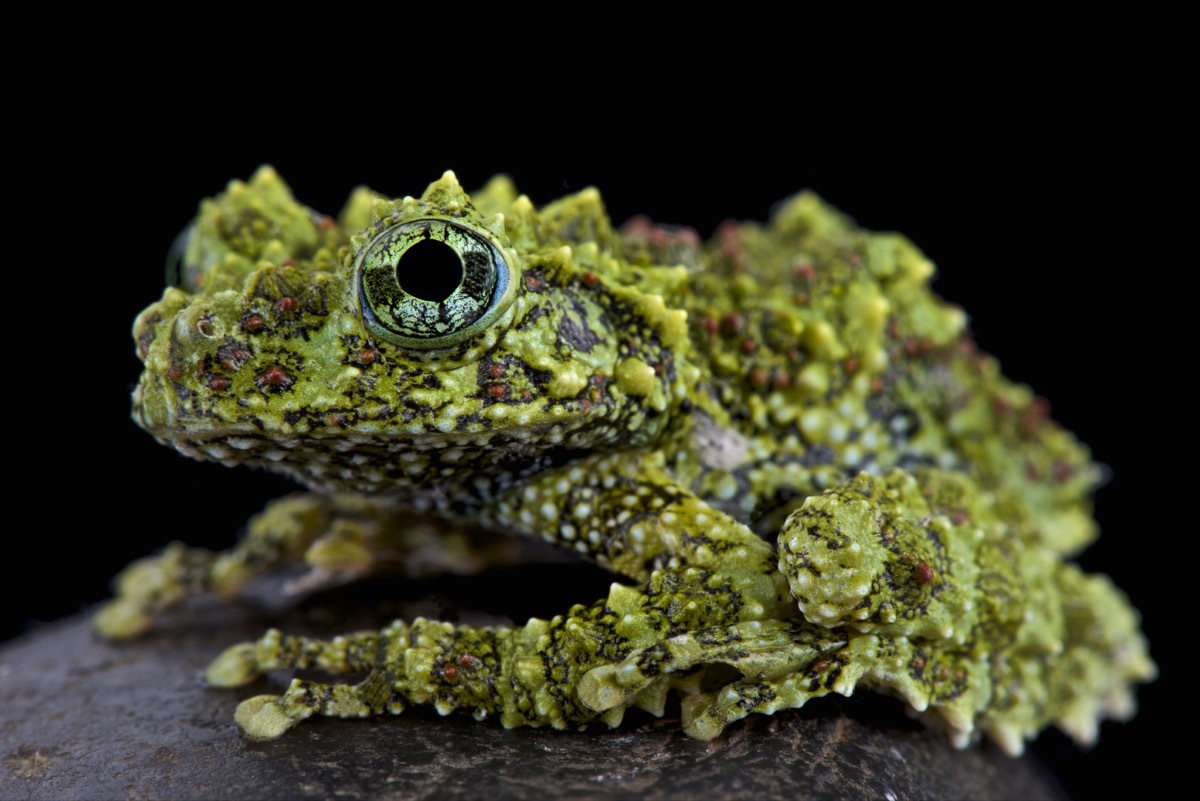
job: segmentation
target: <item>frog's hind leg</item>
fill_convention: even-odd
[[[922,713],[947,731],[959,748],[969,743],[975,729],[974,712],[987,688],[985,665],[963,653],[926,651],[905,639],[858,634],[843,628],[825,628],[797,618],[786,621],[752,621],[690,632],[630,653],[623,661],[591,669],[579,683],[579,696],[586,706],[599,711],[629,703],[631,697],[666,678],[672,686],[686,693],[681,704],[684,731],[696,739],[713,740],[730,724],[751,714],[772,714],[780,710],[802,707],[807,701],[834,692],[848,696],[859,686],[876,688],[901,697],[915,713]],[[725,664],[742,673],[742,678],[715,686],[705,670],[688,672],[692,667]]]
[[[116,597],[97,612],[93,622],[98,633],[113,639],[128,639],[142,634],[151,626],[156,615],[190,597],[213,593],[224,598],[232,597],[255,577],[282,563],[296,561],[334,531],[335,540],[342,543],[341,556],[348,562],[354,559],[369,559],[369,555],[355,553],[353,527],[348,519],[341,525],[337,524],[339,499],[301,493],[274,501],[251,519],[244,535],[234,547],[219,553],[207,549],[190,547],[180,542],[171,543],[159,554],[141,559],[126,567],[113,582]]]
[[[716,691],[685,696],[682,701],[682,725],[685,732],[696,739],[710,741],[720,735],[727,726],[752,714],[773,714],[781,710],[801,707],[810,699],[830,694],[834,688],[798,673],[765,680],[745,679],[731,683]]]
[[[716,738],[727,724],[753,712],[770,713],[787,706],[801,706],[807,698],[825,694],[838,686],[821,678],[831,670],[849,640],[841,629],[824,629],[796,619],[788,620],[750,621],[677,635],[652,646],[636,650],[619,663],[601,666],[589,671],[579,683],[579,697],[585,705],[599,712],[621,706],[665,677],[687,675],[683,680],[672,678],[672,685],[695,693],[704,680],[704,673],[685,673],[698,665],[725,664],[735,669],[745,677],[715,692],[689,696],[684,699],[684,728],[691,736],[706,740]],[[802,682],[808,691],[795,690]]]
[[[528,674],[544,677],[544,666],[532,650],[545,633],[547,622],[534,620],[521,630],[465,626],[418,618],[408,623],[397,621],[379,631],[363,631],[326,640],[286,635],[272,629],[257,642],[236,645],[226,650],[206,670],[206,681],[216,687],[233,687],[247,683],[266,671],[281,669],[313,669],[333,676],[366,676],[356,683],[331,683],[295,677],[282,695],[260,695],[241,702],[234,717],[243,734],[252,740],[272,739],[313,715],[344,718],[399,714],[409,705],[433,705],[442,715],[458,709],[469,709],[478,720],[502,712],[517,694],[526,700],[516,703],[516,711],[530,712],[535,705],[521,685],[513,683],[510,658],[518,648],[538,663]],[[500,718],[507,725],[519,725],[525,720],[519,715]]]
[[[365,717],[403,710],[403,702],[389,690],[392,678],[387,671],[378,669],[384,664],[380,648],[386,637],[378,631],[363,631],[326,640],[286,635],[273,628],[255,643],[243,643],[227,649],[206,670],[206,682],[215,687],[234,687],[248,683],[267,671],[277,669],[311,669],[334,675],[367,673],[366,678],[356,684],[329,683],[295,677],[282,695],[259,695],[243,701],[235,713],[235,721],[247,738],[255,740],[273,739],[303,720],[315,714],[332,717]]]
[[[380,649],[381,635],[379,631],[364,631],[336,637],[330,640],[282,634],[278,629],[271,629],[255,643],[242,643],[226,649],[206,670],[205,678],[210,685],[218,687],[237,687],[250,682],[266,671],[277,669],[313,669],[336,675],[369,671],[381,662]]]
[[[306,561],[311,571],[288,589],[300,591],[359,577],[382,563],[412,575],[446,572],[470,573],[506,559],[502,546],[489,547],[477,541],[469,531],[450,530],[392,506],[360,496],[297,494],[273,501],[249,522],[245,534],[236,545],[222,553],[172,542],[162,553],[132,563],[114,580],[115,598],[100,609],[93,620],[98,633],[112,639],[128,639],[146,632],[156,615],[189,597],[212,593],[222,598],[232,598],[253,579],[282,564]]]

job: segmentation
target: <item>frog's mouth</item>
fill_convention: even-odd
[[[588,404],[586,397],[553,401],[540,399],[502,405],[489,393],[491,415],[480,414],[480,404],[457,398],[443,399],[438,406],[422,402],[419,394],[394,395],[391,404],[375,398],[352,405],[335,393],[319,393],[298,381],[288,389],[296,395],[295,401],[283,392],[248,393],[256,402],[230,395],[218,396],[178,376],[146,369],[133,395],[132,419],[159,441],[193,458],[232,466],[248,465],[283,474],[312,489],[375,494],[401,494],[484,478],[509,481],[554,464],[570,461],[597,448],[636,445],[635,426],[621,415],[628,410]],[[641,411],[635,410],[647,434],[659,430]]]

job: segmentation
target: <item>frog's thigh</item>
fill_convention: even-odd
[[[495,499],[492,515],[502,526],[553,542],[582,555],[615,572],[638,581],[646,581],[653,569],[694,566],[749,575],[773,563],[773,549],[744,525],[716,509],[677,482],[662,468],[660,456],[652,452],[622,452],[586,458],[561,467],[545,470],[532,479]]]

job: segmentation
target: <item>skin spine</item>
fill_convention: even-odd
[[[767,224],[727,223],[705,244],[691,231],[638,218],[615,230],[592,188],[538,208],[501,176],[469,197],[449,172],[417,198],[389,199],[359,188],[336,220],[301,206],[271,167],[202,204],[183,253],[179,282],[137,317],[133,334],[145,368],[134,396],[133,419],[155,437],[191,457],[285,473],[310,491],[268,504],[230,551],[214,553],[177,544],[126,569],[95,624],[109,638],[135,637],[161,610],[197,593],[232,596],[254,577],[286,561],[305,560],[316,576],[365,573],[403,553],[450,570],[476,570],[493,558],[479,534],[500,531],[544,539],[595,561],[621,577],[604,599],[516,628],[474,628],[421,619],[320,642],[269,631],[259,642],[230,647],[208,670],[210,684],[237,687],[272,669],[299,667],[368,676],[357,684],[295,680],[284,693],[243,701],[235,718],[247,737],[271,739],[310,715],[370,716],[424,703],[517,725],[576,727],[600,719],[615,727],[631,705],[661,714],[671,691],[682,694],[684,730],[706,740],[745,715],[798,707],[811,697],[863,687],[894,693],[963,746],[985,732],[1012,754],[1050,723],[1088,743],[1101,719],[1131,716],[1134,685],[1155,676],[1135,610],[1106,577],[1085,575],[1069,560],[1096,537],[1090,500],[1099,476],[1085,448],[1046,415],[1044,402],[1005,378],[970,339],[964,314],[928,290],[933,267],[903,236],[863,231],[808,192],[783,202]]]

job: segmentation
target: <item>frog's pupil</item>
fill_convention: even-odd
[[[463,269],[460,257],[448,244],[432,239],[424,239],[415,243],[400,256],[396,266],[396,279],[405,292],[419,299],[437,303],[446,300],[455,290],[463,280]]]

